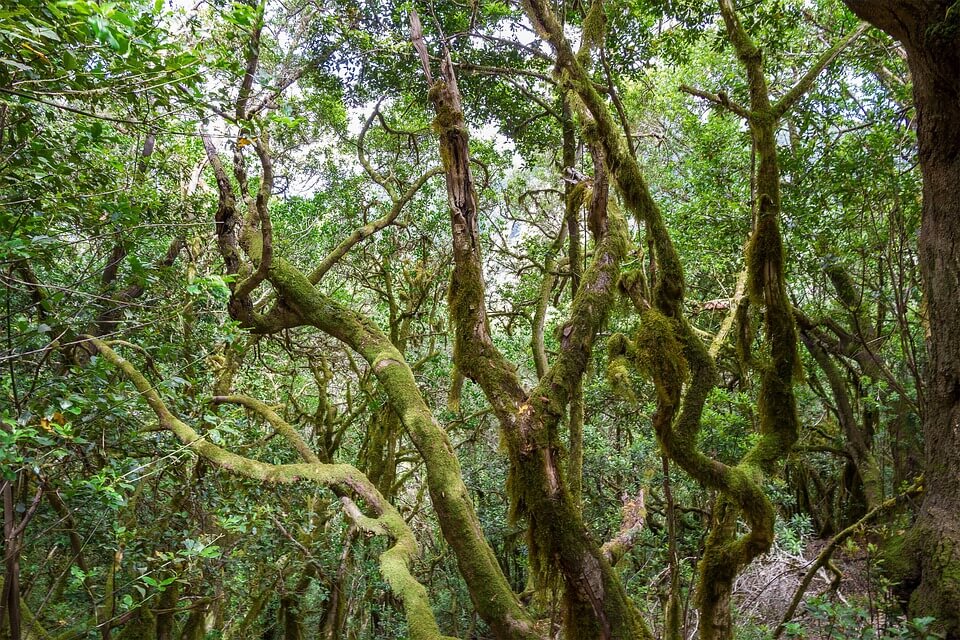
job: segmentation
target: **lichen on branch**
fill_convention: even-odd
[[[270,464],[235,454],[212,443],[174,415],[168,408],[156,389],[136,367],[113,350],[108,343],[96,338],[87,337],[101,356],[120,371],[134,386],[152,409],[163,428],[171,432],[193,451],[216,466],[241,476],[270,483],[290,484],[308,480],[324,486],[337,486],[354,493],[362,498],[376,516],[370,517],[348,508],[347,513],[358,527],[372,534],[389,536],[394,542],[380,557],[381,573],[403,605],[411,638],[419,640],[446,640],[440,631],[428,600],[426,590],[411,574],[411,565],[420,552],[413,533],[400,514],[380,493],[359,470],[348,464]]]

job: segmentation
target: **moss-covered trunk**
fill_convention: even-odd
[[[930,326],[923,431],[925,443],[925,476],[926,491],[914,535],[920,543],[921,582],[911,599],[911,614],[916,615],[935,615],[948,638],[960,638],[960,466],[956,461],[960,451],[960,279],[960,6],[955,1],[941,22],[931,21],[925,29],[929,45],[923,55],[914,51],[909,54],[918,113],[918,137],[923,178],[923,214],[919,248]]]
[[[509,483],[515,517],[527,518],[531,559],[542,586],[557,578],[563,588],[565,611],[565,637],[572,639],[623,638],[649,637],[648,631],[632,606],[619,579],[587,531],[561,466],[558,426],[583,375],[597,332],[615,298],[619,264],[627,248],[625,221],[614,216],[607,218],[605,195],[596,223],[597,250],[574,301],[571,317],[561,330],[561,354],[528,395],[512,366],[493,344],[485,303],[485,291],[478,224],[478,200],[471,171],[467,129],[464,122],[459,90],[448,52],[444,51],[440,78],[434,83],[417,17],[412,17],[415,45],[421,57],[430,87],[429,94],[437,115],[434,124],[439,136],[439,148],[446,176],[454,258],[449,307],[455,329],[454,358],[458,371],[479,384],[498,418],[511,460]]]
[[[303,321],[340,340],[358,352],[369,364],[424,462],[431,499],[446,541],[450,544],[479,614],[499,638],[535,638],[539,637],[504,576],[491,549],[485,539],[460,471],[460,465],[447,434],[440,428],[421,395],[412,371],[401,354],[386,335],[370,320],[325,297],[310,283],[305,275],[281,258],[276,258],[269,279],[293,310]]]
[[[918,518],[908,537],[904,555],[911,556],[914,562],[902,562],[908,586],[916,586],[910,597],[910,615],[931,615],[937,617],[936,627],[950,638],[960,638],[960,469],[955,460],[960,447],[960,295],[960,168],[960,4],[953,0],[929,0],[906,3],[889,0],[846,0],[846,4],[859,15],[904,44],[914,86],[920,166],[923,178],[923,208],[919,247],[920,263],[929,318],[928,363],[926,371],[923,428],[925,452],[925,494]]]

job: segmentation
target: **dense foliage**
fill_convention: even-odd
[[[960,141],[960,5],[930,0],[895,25],[878,1],[661,2],[656,0],[410,2],[9,0],[0,7],[0,278],[3,282],[0,429],[4,532],[0,638],[332,638],[960,638],[960,525],[956,502],[960,364],[958,281]]]

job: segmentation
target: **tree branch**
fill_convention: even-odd
[[[715,94],[683,84],[678,88],[683,92],[701,98],[728,110],[740,116],[745,119],[749,119],[750,115],[749,110],[738,103],[730,99],[728,95],[722,92]]]
[[[445,48],[441,65],[441,78],[430,86],[429,96],[437,114],[435,125],[439,131],[440,153],[444,166],[453,240],[454,269],[450,289],[450,312],[455,328],[454,359],[459,371],[479,384],[501,420],[509,420],[526,400],[527,396],[512,364],[507,361],[492,342],[485,300],[485,288],[480,251],[478,221],[478,198],[471,169],[467,130],[464,123],[460,96],[449,52]],[[415,11],[411,13],[411,28],[415,47],[426,52]],[[424,72],[430,80],[429,67],[425,66]]]
[[[503,637],[532,639],[539,637],[526,613],[520,606],[484,536],[463,481],[459,463],[446,432],[439,426],[422,396],[413,373],[403,355],[372,321],[320,293],[305,276],[281,257],[275,260],[270,277],[279,294],[305,322],[349,346],[364,358],[389,398],[390,403],[424,461],[430,494],[444,537],[453,550],[478,612],[485,621]]]
[[[152,384],[128,361],[121,357],[104,342],[96,338],[88,337],[102,357],[123,373],[144,398],[164,428],[170,431],[192,450],[215,465],[242,476],[270,483],[292,484],[307,479],[325,486],[339,486],[360,495],[377,515],[373,519],[345,506],[357,526],[371,533],[390,536],[395,543],[380,556],[381,573],[403,604],[411,637],[424,640],[438,640],[442,638],[424,588],[411,574],[410,565],[419,553],[415,537],[402,517],[358,469],[346,464],[269,464],[234,454],[208,441],[170,411]]]
[[[393,224],[404,208],[430,179],[442,173],[443,169],[439,167],[433,167],[423,174],[400,196],[394,199],[392,208],[383,216],[376,220],[356,229],[333,250],[324,259],[309,275],[308,279],[311,284],[317,284],[332,267],[355,246],[365,239]]]
[[[838,546],[851,536],[859,531],[877,517],[889,511],[906,499],[919,495],[923,492],[922,481],[918,481],[900,495],[885,501],[876,506],[855,523],[851,525],[833,537],[821,551],[805,573],[784,615],[773,634],[773,638],[779,638],[785,630],[787,624],[793,617],[815,575],[823,566],[829,562]]]
[[[827,50],[817,59],[804,76],[773,105],[773,115],[776,119],[781,117],[804,95],[812,88],[814,82],[821,72],[829,66],[844,49],[871,27],[868,23],[862,22],[858,27],[838,40],[831,48]]]

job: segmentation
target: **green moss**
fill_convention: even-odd
[[[943,21],[935,22],[928,27],[924,35],[928,48],[935,49],[947,46],[956,46],[958,40],[960,40],[960,1],[956,1],[946,10]]]
[[[443,97],[448,91],[447,85],[443,80],[439,80],[429,89],[429,96],[431,101],[436,107],[436,114],[433,126],[435,131],[439,134],[454,128],[463,128],[463,113],[449,106],[450,102]]]
[[[649,309],[641,313],[641,319],[633,341],[635,348],[634,362],[637,369],[651,377],[657,388],[661,401],[673,406],[677,404],[682,386],[689,376],[689,371],[683,346],[677,336],[676,322],[654,309]]]
[[[594,0],[591,4],[583,23],[582,42],[578,57],[580,64],[588,68],[591,63],[591,52],[602,47],[606,34],[607,21],[602,0]]]
[[[622,271],[618,285],[620,290],[626,298],[630,300],[635,308],[641,309],[646,305],[647,291],[646,278],[643,267]]]
[[[901,561],[898,567],[903,575],[905,591],[910,591],[908,610],[910,617],[931,616],[936,619],[930,629],[947,638],[960,638],[960,538],[956,530],[944,526],[942,519],[953,518],[955,514],[936,514],[933,519],[923,513],[904,539],[901,552],[906,558],[914,560],[916,565]]]
[[[823,269],[833,285],[838,297],[845,307],[852,309],[856,308],[859,303],[859,293],[852,279],[842,265],[837,262],[833,262]]]
[[[914,590],[920,579],[920,563],[917,556],[918,546],[912,530],[890,536],[884,541],[879,554],[883,571],[888,578],[897,585],[897,590],[908,593]]]
[[[768,298],[776,294],[775,288],[781,284],[783,274],[784,252],[777,219],[771,215],[758,216],[757,226],[748,244],[746,255],[748,274],[748,289],[752,303],[761,306],[769,302]],[[765,194],[760,194],[759,199],[768,203],[772,200]]]

